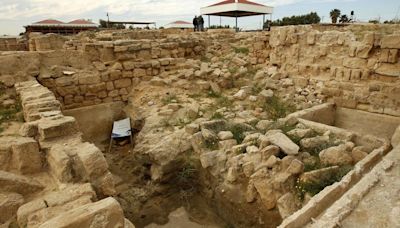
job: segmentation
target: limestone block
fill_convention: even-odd
[[[84,85],[100,83],[101,81],[101,79],[99,75],[93,74],[78,74],[78,81],[80,85]]]
[[[300,161],[296,159],[292,160],[292,161],[287,169],[287,172],[291,174],[295,174],[294,175],[302,173],[304,169],[304,164]]]
[[[399,146],[400,144],[400,126],[398,127],[397,128],[391,140],[391,143],[393,147]]]
[[[379,74],[387,76],[400,77],[400,72],[399,68],[400,66],[399,64],[395,64],[383,63],[374,71],[378,74]]]
[[[254,186],[256,189],[263,203],[263,204],[267,210],[273,209],[276,205],[277,200],[276,197],[273,187],[272,183],[268,182],[265,180],[255,180],[254,182]]]
[[[18,169],[20,173],[24,174],[35,173],[40,171],[42,167],[41,155],[39,149],[39,145],[34,139],[30,138],[24,138],[20,137],[22,138],[18,138],[17,142],[11,146],[14,166]]]
[[[320,159],[323,164],[334,165],[351,165],[353,161],[352,157],[348,154],[346,146],[342,144],[342,145],[334,147],[331,147],[320,152],[319,155]]]
[[[81,143],[75,147],[80,149],[76,152],[77,159],[77,163],[78,168],[77,172],[79,172],[80,176],[88,180],[95,179],[102,176],[108,172],[108,165],[102,153],[95,145],[88,143]]]
[[[122,209],[119,204],[115,199],[111,198],[106,198],[106,199],[93,203],[79,207],[61,214],[54,218],[42,224],[39,228],[52,228],[57,227],[64,228],[87,227],[100,227],[107,228],[124,227],[125,222],[123,213]]]
[[[0,193],[0,224],[4,223],[11,218],[16,215],[18,208],[24,203],[24,199],[22,195],[15,193]]]
[[[266,135],[271,144],[278,146],[279,147],[280,147],[283,152],[289,155],[294,155],[298,154],[299,150],[299,146],[292,142],[287,136],[282,133],[279,132],[275,132],[271,134],[268,134],[268,131]]]
[[[43,187],[42,185],[36,181],[27,177],[7,172],[1,171],[0,172],[0,182],[1,190],[7,192],[15,192],[20,194],[25,195],[36,192],[44,188]]]
[[[232,132],[228,131],[222,131],[218,133],[218,136],[220,140],[225,140],[232,139],[233,137],[233,136]]]
[[[399,59],[399,52],[398,50],[400,49],[390,49],[388,54],[388,58],[387,62],[390,63],[397,63]]]
[[[0,142],[0,170],[9,170],[11,162],[12,154],[11,149],[8,143],[4,142],[5,143]]]
[[[289,192],[279,198],[277,202],[277,206],[280,214],[283,219],[287,218],[289,216],[295,212],[299,209],[298,204],[297,206],[298,202],[297,197],[292,193]]]
[[[356,69],[365,68],[366,64],[367,66],[367,61],[366,59],[356,58],[345,58],[343,61],[343,65],[346,67]]]
[[[62,77],[55,79],[55,82],[56,86],[60,86],[60,87],[73,85],[74,82],[71,76],[64,76],[66,77]]]
[[[396,34],[392,35],[386,35],[382,37],[381,42],[381,48],[387,48],[400,49],[400,34]]]
[[[358,46],[357,47],[356,52],[356,56],[360,58],[365,58],[365,59],[369,57],[369,54],[373,47],[372,45],[360,45]]]
[[[136,68],[135,70],[134,68],[133,75],[135,77],[143,77],[147,75],[145,74],[147,74],[145,69],[140,68]]]
[[[63,145],[54,145],[50,150],[48,153],[47,157],[48,165],[49,163],[50,172],[53,176],[57,178],[58,181],[63,182],[70,182],[72,179],[72,161],[65,151],[63,151],[69,148]]]
[[[50,139],[63,136],[69,136],[74,134],[78,132],[78,127],[75,118],[68,116],[62,116],[64,117],[54,118],[49,118],[43,121],[40,121],[38,125],[38,130],[40,137],[41,141],[42,140]]]
[[[115,88],[119,89],[121,88],[125,88],[131,86],[131,79],[127,78],[122,78],[124,79],[121,79],[114,81],[114,84]]]

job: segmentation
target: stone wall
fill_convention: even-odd
[[[66,50],[66,52],[77,52],[82,54],[89,63],[84,69],[69,67],[53,66],[47,68],[47,72],[42,71],[38,78],[39,82],[47,87],[54,92],[59,100],[64,104],[66,109],[115,101],[126,101],[129,93],[133,87],[141,81],[148,81],[157,76],[161,76],[179,68],[180,64],[184,62],[186,58],[197,58],[201,56],[205,49],[204,41],[198,38],[189,36],[182,38],[170,38],[159,40],[142,40],[100,41],[92,43],[81,43],[76,45],[78,51]]]
[[[46,35],[32,33],[31,35],[30,33],[29,44],[29,51],[43,51],[58,50],[63,49],[64,44],[68,39],[67,37],[58,35],[56,34],[44,34]]]
[[[4,38],[0,37],[0,51],[23,51],[27,50],[27,46],[25,40],[18,38],[13,38],[15,37],[9,38]]]
[[[295,87],[304,87],[311,83],[317,84],[322,90],[328,101],[334,101],[340,106],[350,108],[391,115],[400,116],[400,63],[399,59],[400,39],[399,30],[392,29],[392,33],[385,32],[379,33],[384,30],[375,29],[375,32],[370,32],[367,25],[362,32],[359,27],[357,34],[347,31],[328,31],[320,32],[309,26],[287,26],[273,29],[267,42],[256,37],[251,50],[256,57],[258,62],[263,62],[267,55],[266,61],[271,65],[278,66],[279,72],[293,79]]]

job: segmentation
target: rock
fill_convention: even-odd
[[[215,142],[219,141],[218,136],[212,131],[205,128],[204,127],[201,131],[201,133],[204,139],[208,142]]]
[[[258,101],[257,100],[257,96],[249,96],[249,101],[254,102]]]
[[[260,150],[261,156],[262,154],[262,159],[263,161],[267,161],[268,160],[270,156],[275,155],[273,156],[278,156],[279,152],[280,152],[280,148],[274,145],[269,145],[271,146],[268,146]]]
[[[258,144],[260,149],[262,149],[272,144],[271,143],[270,141],[269,141],[267,136],[263,135],[261,135],[257,140],[257,144]]]
[[[299,146],[292,142],[287,136],[282,133],[278,132],[275,132],[277,133],[267,135],[268,139],[271,143],[272,144],[277,146],[280,147],[283,152],[289,155],[294,155],[298,154],[299,150]]]
[[[316,137],[310,138],[306,138],[301,140],[300,143],[303,148],[307,150],[317,148],[322,145],[324,145],[328,143],[329,141],[329,136],[318,136]]]
[[[124,227],[125,222],[123,212],[121,207],[118,202],[114,199],[110,197],[97,202],[85,205],[66,212],[60,214],[56,217],[42,224],[39,228],[48,228],[61,227],[65,228],[86,227],[103,227],[105,228]]]
[[[362,147],[357,147],[353,148],[351,155],[353,160],[354,160],[355,164],[356,163],[360,161],[365,158],[368,154],[368,153],[362,150],[365,149],[361,146]]]
[[[46,121],[40,121],[38,125],[38,130],[40,137],[41,141],[42,140],[50,139],[63,136],[69,136],[74,134],[78,132],[78,127],[75,118],[69,116],[65,116],[63,117],[48,119],[44,120]]]
[[[232,132],[228,131],[222,131],[218,133],[218,136],[220,140],[225,140],[232,139],[233,137],[233,136]]]
[[[296,197],[293,193],[289,192],[279,198],[277,202],[277,206],[280,214],[282,218],[283,219],[287,218],[299,209],[298,202],[297,198]]]
[[[262,134],[260,133],[252,133],[254,134],[250,134],[245,137],[242,142],[243,143],[253,143],[253,144],[257,142],[260,136],[262,136]]]
[[[393,136],[392,135],[391,143],[393,147],[399,146],[400,144],[400,126],[398,127],[397,128]]]
[[[276,198],[275,193],[273,187],[271,183],[265,180],[255,180],[254,183],[254,185],[257,191],[258,192],[263,203],[263,204],[267,210],[273,209],[276,205]]]
[[[260,150],[259,149],[257,146],[249,146],[247,147],[246,148],[246,153],[250,154],[252,153],[256,153]]]
[[[247,185],[246,197],[246,201],[249,203],[251,203],[255,201],[257,196],[257,191],[252,182],[249,182],[248,187]]]
[[[213,91],[213,93],[217,94],[221,94],[222,90],[221,92],[221,89],[218,84],[214,82],[210,82],[210,86],[212,91]]]
[[[204,153],[200,155],[200,160],[202,167],[206,169],[206,168],[214,166],[216,163],[216,158],[219,152],[221,151],[214,151],[210,152]]]
[[[236,168],[232,167],[231,166],[228,170],[227,174],[226,179],[228,182],[232,183],[236,181],[238,177],[238,173]]]
[[[396,34],[392,35],[386,35],[382,37],[381,44],[381,48],[387,48],[396,49],[400,49],[400,36],[399,34]]]
[[[188,118],[193,119],[197,118],[198,116],[200,106],[199,104],[194,102],[195,103],[192,103],[186,106],[186,114]]]
[[[38,191],[43,189],[43,186],[38,182],[30,178],[23,176],[7,172],[1,171],[0,172],[0,182],[1,190],[5,192],[13,192],[18,193],[22,195],[27,195]]]
[[[22,195],[15,193],[0,193],[0,224],[3,224],[14,216],[15,216],[18,209],[24,202],[24,199]]]
[[[218,145],[219,145],[219,149],[223,151],[230,150],[232,147],[237,145],[237,141],[234,139],[228,139],[230,140],[226,140],[220,141]]]
[[[302,173],[304,170],[304,164],[300,161],[296,159],[293,159],[286,171],[291,174],[296,175]]]
[[[34,139],[30,138],[19,138],[17,143],[11,146],[13,155],[13,159],[15,163],[17,169],[23,174],[27,174],[36,173],[40,171],[42,167],[41,154],[39,150],[39,145]]]
[[[200,127],[199,124],[192,123],[185,126],[185,130],[188,134],[192,134],[191,135],[196,133],[200,131]]]
[[[287,134],[292,137],[297,137],[295,138],[303,139],[303,138],[311,136],[311,134],[314,132],[310,129],[301,129],[295,128],[297,129],[294,129],[288,132]]]
[[[308,183],[314,182],[318,182],[326,180],[331,178],[332,174],[336,173],[339,169],[339,166],[332,166],[330,167],[324,168],[307,172],[303,173],[300,177],[300,181]]]
[[[233,96],[235,99],[242,100],[246,99],[247,95],[246,91],[242,89],[240,90],[235,94]]]
[[[226,121],[224,120],[213,120],[209,121],[203,122],[200,124],[201,129],[208,129],[214,131],[212,132],[217,132],[224,131],[226,128]]]
[[[349,155],[346,149],[346,146],[342,144],[342,145],[337,146],[335,147],[331,147],[322,151],[319,153],[319,157],[322,163],[328,165],[351,165],[353,161],[352,157]]]
[[[72,179],[72,161],[65,151],[64,150],[65,146],[57,144],[52,147],[48,153],[47,158],[47,159],[51,173],[56,179],[62,183],[70,182]]]
[[[272,155],[271,155],[265,163],[265,166],[268,168],[272,168],[277,164],[278,160],[276,156]]]
[[[265,89],[263,90],[259,93],[259,97],[260,96],[267,99],[270,98],[272,98],[274,96],[274,92],[270,89],[266,90]]]

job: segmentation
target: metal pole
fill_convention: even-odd
[[[235,21],[236,25],[236,32],[238,32],[238,26],[237,13],[235,16],[236,23]]]
[[[208,28],[210,28],[210,15],[208,15]]]
[[[220,15],[220,27],[222,27],[222,17]]]
[[[263,17],[262,28],[260,29],[264,30],[265,18],[265,14],[263,14]]]

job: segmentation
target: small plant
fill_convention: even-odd
[[[253,95],[257,95],[263,90],[263,86],[260,84],[255,84],[251,89],[252,96]]]
[[[304,197],[306,193],[308,193],[312,196],[316,195],[326,187],[331,185],[339,181],[349,172],[354,168],[351,166],[341,166],[338,171],[333,171],[326,176],[317,181],[304,182],[299,179],[297,179],[295,187],[297,191],[297,194],[300,200],[304,200]]]
[[[217,150],[219,148],[218,143],[218,141],[210,140],[205,140],[205,147],[210,150]]]
[[[200,58],[201,62],[207,62],[207,63],[211,62],[210,58],[209,58],[205,56],[201,56],[201,60]]]
[[[233,47],[235,53],[239,54],[239,53],[247,55],[248,53],[249,55],[249,49],[245,47]]]
[[[217,98],[221,97],[221,94],[219,93],[214,92],[213,90],[209,90],[207,94],[207,96],[213,98]]]
[[[285,117],[296,110],[295,106],[291,103],[285,102],[277,96],[274,96],[270,98],[264,103],[262,105],[263,110],[266,111],[269,117],[274,120]]]
[[[239,69],[239,68],[235,66],[236,67],[231,67],[229,68],[229,72],[233,75],[237,73]]]
[[[225,118],[224,115],[219,112],[215,112],[212,116],[211,119],[215,120],[216,119],[224,119]]]
[[[167,95],[161,99],[161,100],[164,105],[172,103],[177,103],[178,101],[178,99],[176,95],[175,94],[171,94],[167,93]]]
[[[20,100],[18,99],[16,103],[13,107],[6,108],[2,106],[0,106],[0,132],[4,131],[4,128],[2,127],[3,123],[11,121],[18,121],[23,122],[23,120],[22,116],[16,114],[22,111],[22,108]]]
[[[232,132],[233,136],[233,137],[238,143],[239,144],[243,141],[245,137],[245,136],[244,132],[245,134],[246,129],[239,125],[234,125],[228,129]]]

